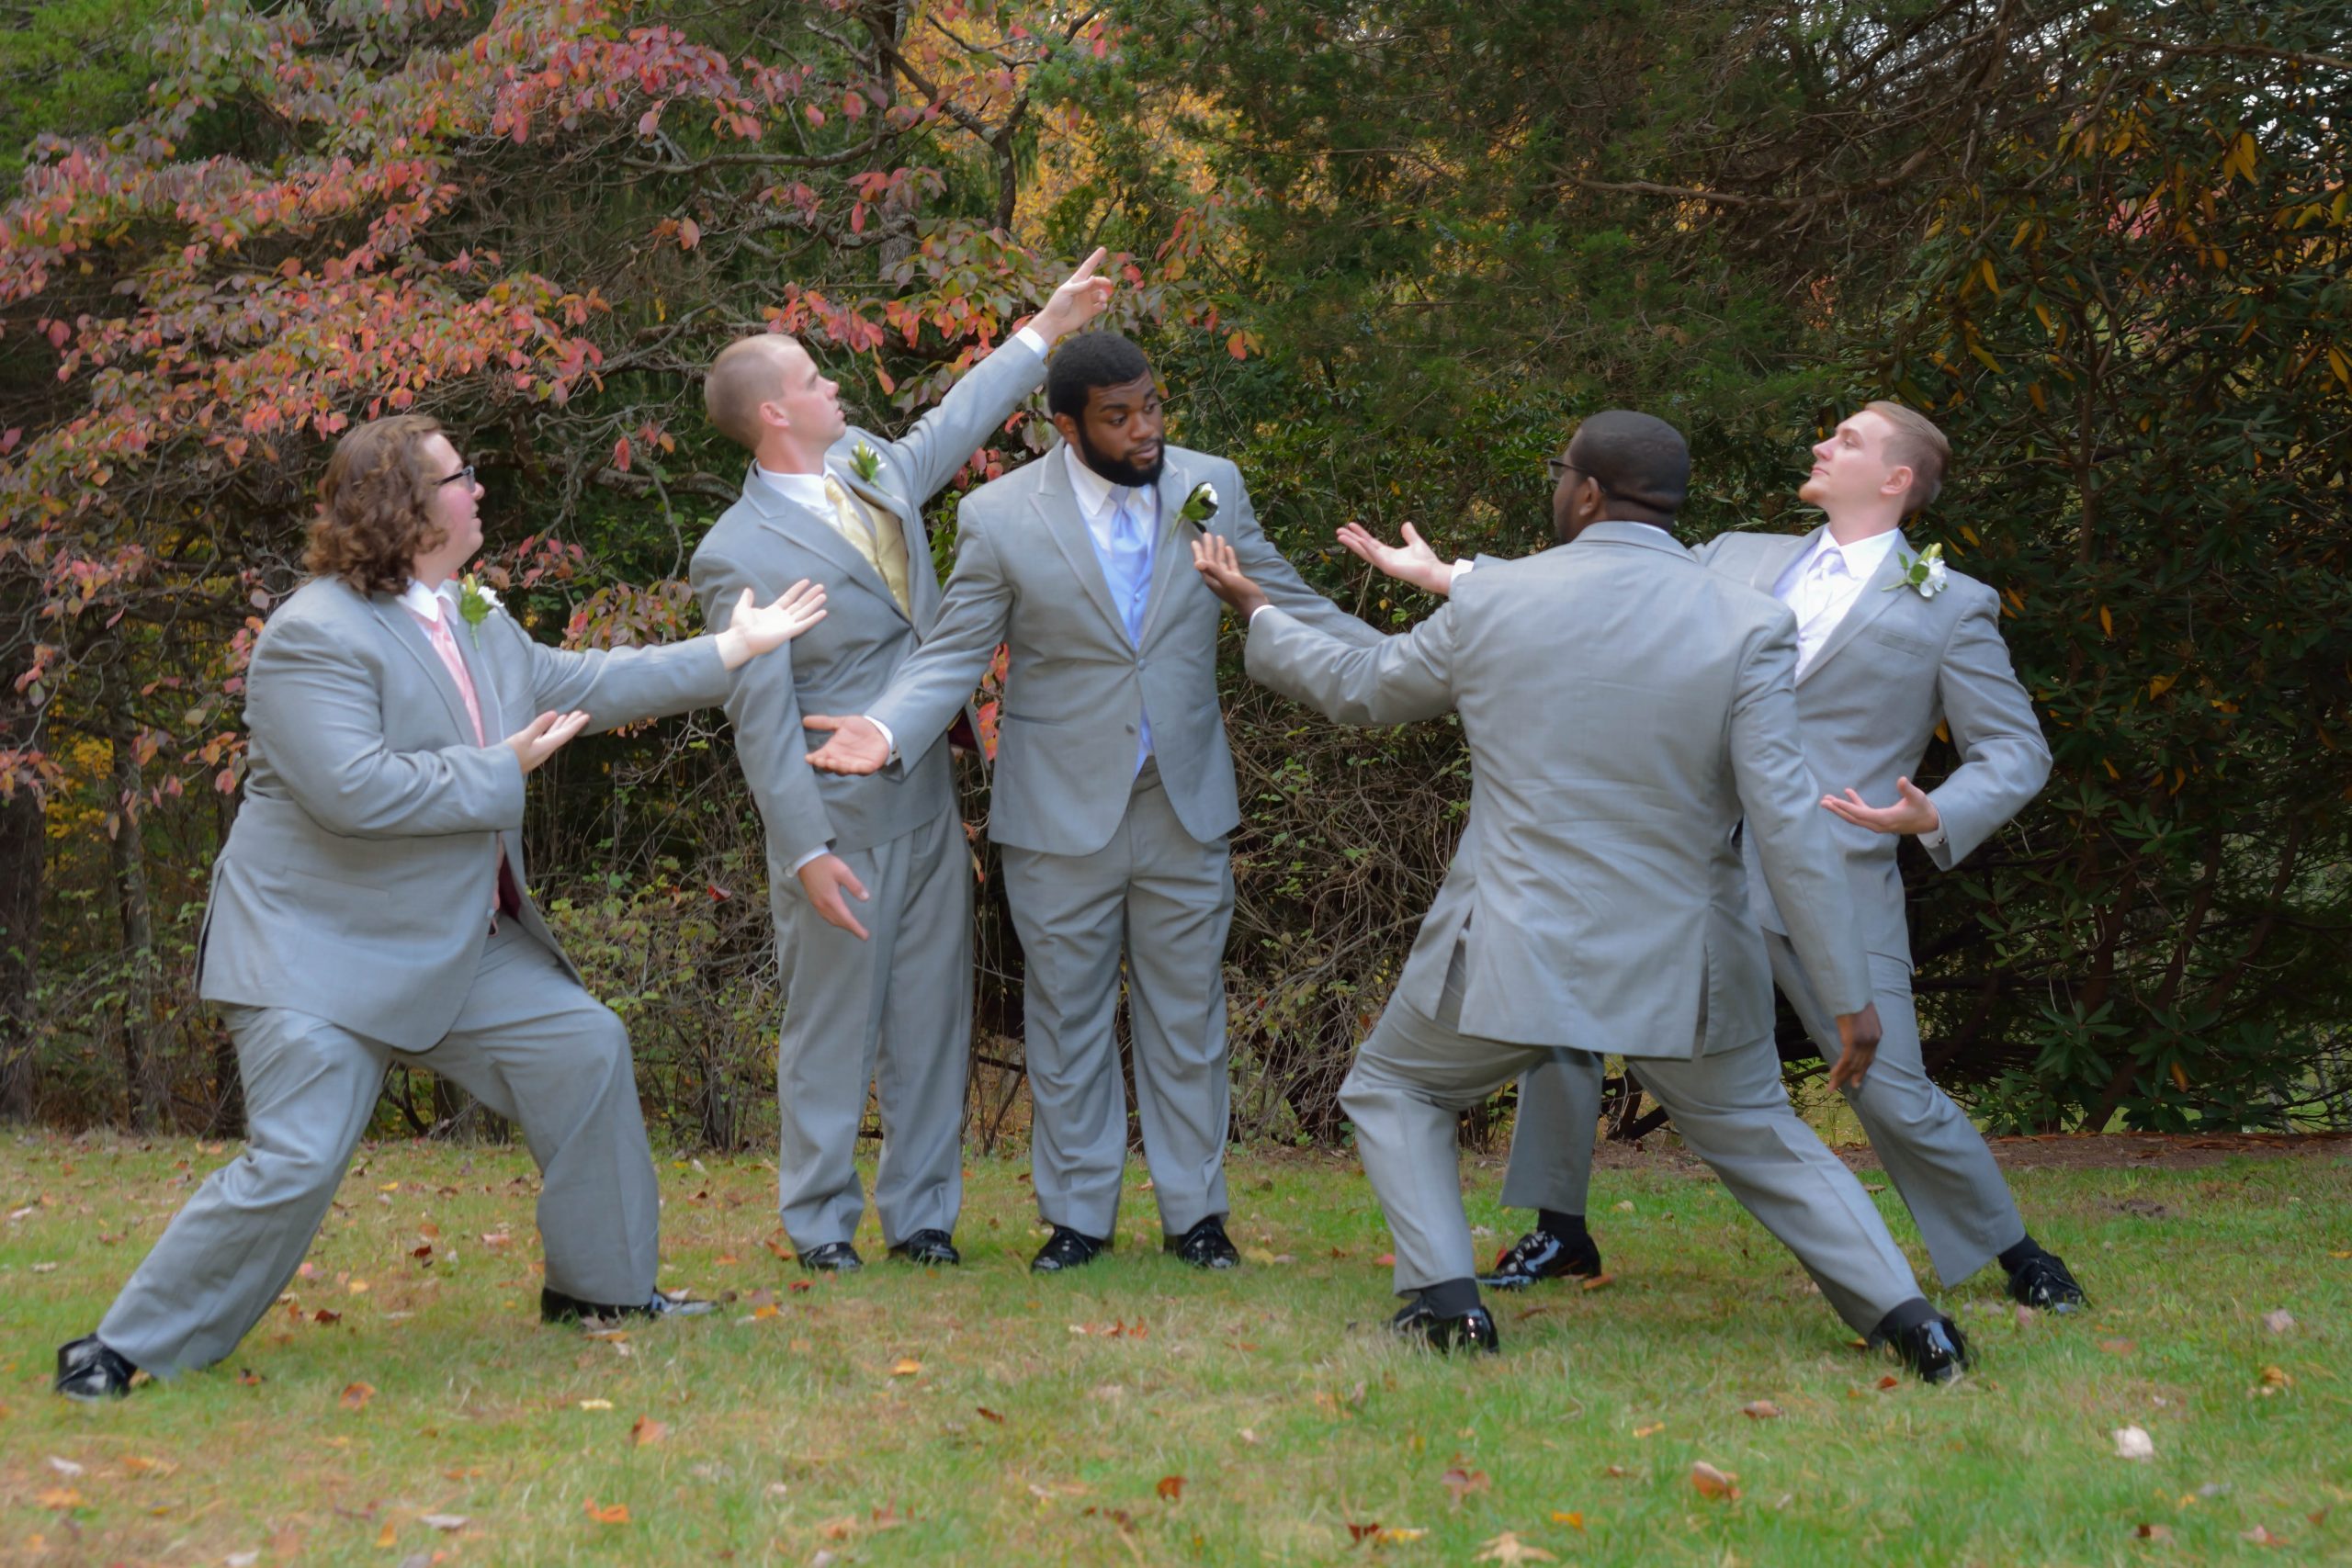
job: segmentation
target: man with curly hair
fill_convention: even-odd
[[[244,692],[250,739],[243,805],[215,868],[198,961],[199,995],[220,1008],[237,1049],[250,1132],[243,1155],[211,1175],[165,1231],[93,1333],[60,1348],[57,1392],[84,1400],[126,1393],[136,1371],[162,1379],[223,1359],[286,1288],[322,1222],[394,1062],[427,1066],[519,1124],[543,1175],[537,1216],[547,1258],[541,1316],[550,1322],[691,1310],[655,1291],[659,1201],[623,1024],[589,995],[527,894],[521,840],[526,776],[577,735],[720,702],[733,669],[787,642],[822,616],[822,590],[803,583],[768,605],[739,604],[727,631],[664,648],[567,652],[540,645],[460,571],[482,544],[474,473],[432,419],[408,414],[363,423],[344,437],[326,468],[307,562],[314,575],[276,609],[254,645]]]

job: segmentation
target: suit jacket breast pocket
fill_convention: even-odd
[[[1937,657],[1938,645],[1898,628],[1873,626],[1863,635],[1878,650],[1898,657],[1928,662]]]

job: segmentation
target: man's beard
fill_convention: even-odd
[[[1078,447],[1081,459],[1089,469],[1113,485],[1136,488],[1156,483],[1165,467],[1165,445],[1160,445],[1158,455],[1148,467],[1110,457],[1093,446],[1082,424],[1078,429]]]

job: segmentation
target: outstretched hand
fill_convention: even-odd
[[[1242,571],[1231,542],[1221,535],[1204,534],[1192,541],[1193,563],[1212,592],[1238,614],[1246,625],[1256,610],[1271,603],[1263,591]]]
[[[1441,558],[1408,522],[1403,525],[1404,546],[1388,546],[1362,526],[1351,522],[1338,530],[1336,538],[1343,547],[1386,575],[1441,597],[1450,596],[1453,572],[1451,565]]]
[[[544,763],[585,728],[591,716],[586,712],[577,710],[562,714],[551,711],[539,714],[522,729],[505,738],[503,743],[516,754],[523,773],[526,775]]]
[[[825,617],[825,588],[803,578],[770,604],[756,605],[752,590],[745,588],[726,629],[718,635],[723,662],[731,670],[800,636]]]
[[[1845,821],[1883,835],[1931,833],[1940,828],[1940,815],[1932,799],[1905,776],[1897,779],[1898,803],[1888,807],[1871,807],[1850,787],[1842,797],[1826,795],[1819,804]]]
[[[806,728],[831,733],[831,739],[807,754],[809,764],[822,772],[849,775],[865,775],[877,772],[888,762],[890,747],[878,726],[862,716],[807,715],[802,719]]]
[[[1098,247],[1057,289],[1032,323],[1049,345],[1061,336],[1087,326],[1107,308],[1114,289],[1114,279],[1096,275],[1108,254],[1106,248]]]

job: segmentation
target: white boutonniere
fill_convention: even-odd
[[[853,449],[852,465],[854,470],[861,480],[869,484],[874,482],[883,465],[878,454],[865,441],[860,440]]]
[[[1897,556],[1903,570],[1896,582],[1887,585],[1886,592],[1908,587],[1924,598],[1931,600],[1948,586],[1949,570],[1942,557],[1942,545],[1938,543],[1929,545],[1916,558]]]
[[[480,626],[492,612],[503,607],[499,596],[474,574],[469,572],[461,580],[458,605],[458,613],[468,624],[474,646],[480,647]]]
[[[1175,522],[1182,524],[1190,524],[1197,529],[1204,529],[1219,509],[1219,497],[1214,486],[1204,481],[1193,487],[1175,514]]]

